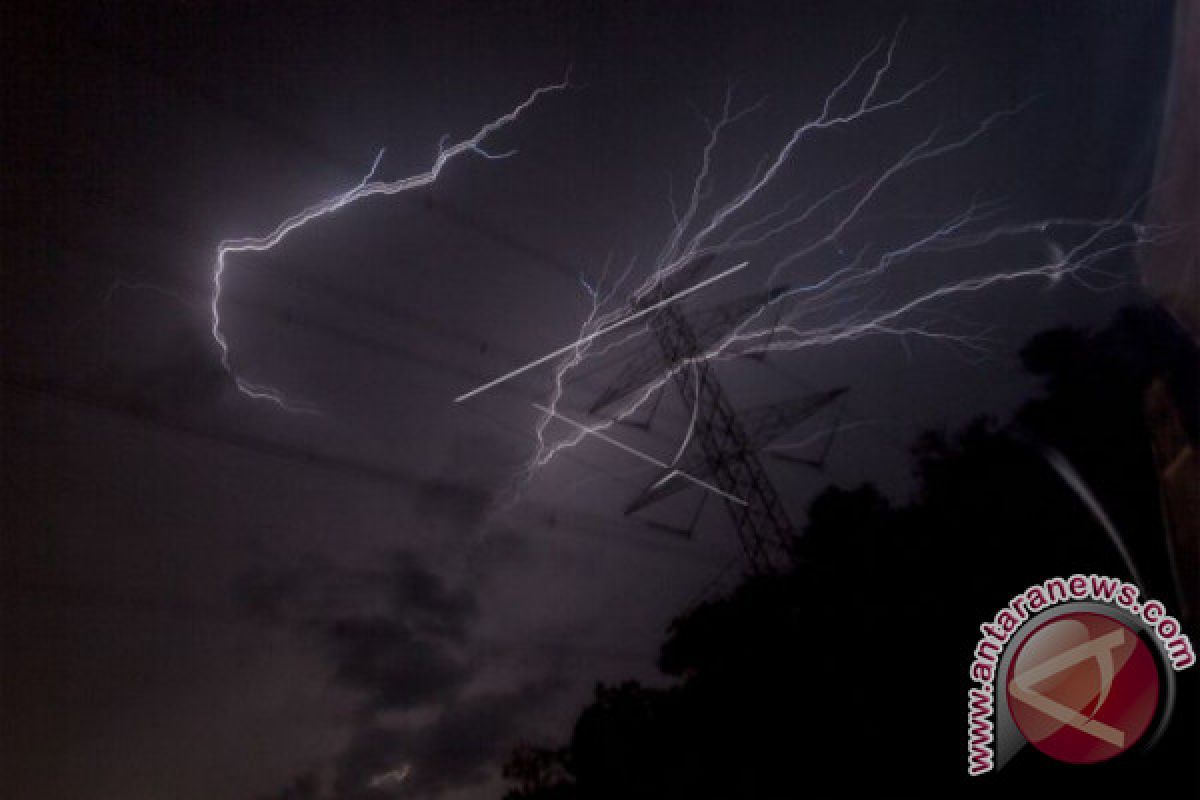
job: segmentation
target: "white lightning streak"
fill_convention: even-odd
[[[270,232],[262,236],[225,239],[218,244],[212,274],[213,291],[209,307],[211,320],[211,335],[218,348],[222,367],[233,379],[239,391],[249,397],[270,402],[285,410],[312,413],[313,409],[289,402],[281,392],[267,385],[253,383],[240,376],[233,367],[228,339],[222,329],[220,306],[228,254],[266,251],[281,243],[289,234],[309,223],[333,213],[360,200],[379,195],[389,196],[432,185],[448,163],[458,157],[471,152],[487,159],[504,158],[512,153],[490,154],[482,146],[488,137],[516,120],[545,94],[566,89],[569,81],[565,78],[560,82],[537,88],[509,112],[485,124],[468,137],[449,146],[441,141],[435,160],[428,170],[411,176],[391,181],[373,180],[384,152],[379,152],[370,170],[356,186],[287,217]]]
[[[1052,285],[1067,276],[1089,289],[1096,289],[1091,279],[1120,280],[1096,267],[1100,260],[1147,242],[1161,241],[1173,231],[1139,224],[1133,219],[1141,199],[1119,218],[1083,219],[1062,216],[1028,222],[990,224],[1001,210],[998,204],[973,200],[966,209],[902,243],[876,248],[869,243],[845,259],[841,242],[885,189],[920,165],[945,158],[974,144],[1003,121],[1023,111],[1031,101],[989,115],[955,138],[946,138],[938,128],[871,176],[850,180],[817,197],[798,213],[790,210],[795,198],[735,226],[732,221],[752,206],[812,134],[858,123],[885,111],[904,107],[910,98],[927,88],[937,76],[926,78],[884,98],[880,97],[896,48],[899,30],[868,79],[860,77],[880,52],[882,41],[861,58],[827,95],[818,114],[797,126],[775,152],[762,160],[742,189],[706,209],[714,192],[713,166],[723,133],[759,105],[734,112],[728,91],[719,120],[705,123],[708,133],[685,207],[671,206],[673,225],[647,276],[627,296],[627,302],[603,313],[595,302],[576,342],[514,372],[524,371],[569,352],[554,370],[553,387],[539,423],[538,449],[530,460],[528,475],[588,436],[596,436],[644,406],[678,374],[706,362],[752,354],[828,346],[874,336],[930,339],[983,353],[986,343],[981,334],[933,328],[933,321],[945,317],[944,302],[1014,282],[1042,280]],[[542,435],[564,393],[564,385],[572,370],[602,354],[578,347],[629,318],[673,275],[702,258],[725,256],[762,245],[813,221],[818,211],[834,213],[836,217],[806,241],[791,248],[772,265],[766,284],[770,290],[782,273],[818,254],[831,254],[818,277],[800,282],[789,277],[790,288],[775,292],[731,330],[701,351],[664,366],[662,372],[637,389],[607,418],[592,424],[572,423],[576,431],[558,442],[546,442]],[[1052,227],[1075,241],[1057,250],[1049,260],[950,280],[888,303],[879,279],[918,256],[973,250],[1004,240],[1043,236]],[[693,439],[695,408],[676,461]],[[645,310],[649,312],[679,298],[670,298]],[[851,100],[854,84],[866,83]]]
[[[679,470],[672,469],[671,465],[632,447],[598,430],[591,428],[564,415],[557,411],[535,402],[532,406],[547,415],[560,420],[576,428],[584,434],[593,436],[657,467],[671,471],[660,483],[674,476],[679,476],[728,500],[744,506],[747,502],[701,479]]]
[[[692,294],[747,267],[749,262],[742,262],[694,285],[671,295],[649,306],[590,333],[537,359],[500,376],[455,398],[454,403],[460,403],[484,392],[569,352],[578,349],[596,339],[646,316],[676,301]]]
[[[372,789],[389,788],[398,787],[406,781],[411,773],[412,769],[410,764],[405,764],[400,767],[378,775],[373,776],[367,783],[367,787]]]

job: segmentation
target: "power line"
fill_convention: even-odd
[[[427,484],[427,479],[402,468],[322,453],[287,443],[160,414],[88,390],[70,387],[53,381],[35,380],[5,373],[0,379],[4,389],[29,396],[57,400],[74,406],[133,420],[145,427],[233,448],[238,450],[379,484],[419,490]],[[599,535],[585,527],[583,522],[593,516],[577,510],[564,515],[559,509],[541,509],[535,506],[529,510],[553,519],[552,527],[585,534],[588,542],[602,541],[612,544],[648,548],[678,559],[712,561],[707,558],[692,558],[684,547],[669,547],[648,541]],[[606,518],[595,518],[594,523],[606,533],[612,530],[612,521]],[[529,432],[492,420],[525,437],[532,436]],[[569,456],[592,471],[600,468],[574,456]]]

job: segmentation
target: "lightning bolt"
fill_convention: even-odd
[[[397,768],[374,776],[370,778],[366,785],[371,789],[382,789],[399,787],[407,780],[412,771],[411,765],[406,763]]]
[[[591,435],[640,459],[662,469],[668,469],[671,465],[633,448],[622,442],[607,435],[601,431],[590,429],[586,426],[548,407],[534,403],[534,407],[546,415],[560,420],[584,432],[584,435]],[[670,477],[679,476],[726,499],[743,506],[748,505],[745,501],[720,489],[712,484],[680,470],[671,470]]]
[[[1011,284],[1040,281],[1050,286],[1068,279],[1097,292],[1120,285],[1123,279],[1101,268],[1102,261],[1139,245],[1164,241],[1175,232],[1168,227],[1141,225],[1135,219],[1140,199],[1122,216],[1100,219],[1058,217],[1022,222],[998,222],[1004,206],[974,198],[961,210],[884,247],[868,244],[849,254],[842,245],[880,195],[922,166],[940,161],[973,145],[1028,106],[1033,100],[988,115],[953,136],[936,127],[874,173],[856,177],[802,202],[798,196],[773,209],[760,208],[766,189],[778,184],[801,148],[819,138],[903,109],[937,80],[940,72],[893,91],[886,88],[903,25],[886,44],[881,39],[826,93],[818,112],[795,127],[779,147],[762,158],[740,189],[719,198],[713,173],[721,143],[733,127],[758,109],[761,103],[735,110],[733,88],[727,90],[719,118],[705,121],[707,133],[690,191],[681,206],[669,195],[673,224],[641,282],[626,291],[629,269],[603,295],[588,282],[583,283],[593,302],[575,341],[456,398],[458,403],[555,359],[550,391],[537,424],[537,445],[525,473],[530,476],[564,450],[602,432],[641,409],[679,373],[710,362],[769,352],[789,352],[841,344],[876,336],[939,341],[976,355],[987,352],[989,341],[979,326],[956,324],[945,308],[948,303]],[[762,245],[784,242],[792,241],[773,262],[761,263],[766,288],[777,290],[714,343],[669,365],[628,397],[608,418],[588,424],[570,421],[571,430],[556,441],[546,436],[551,420],[565,418],[558,412],[571,377],[581,366],[648,332],[647,324],[600,348],[597,340],[667,304],[653,303],[667,280],[702,258],[745,258]],[[932,254],[976,255],[991,245],[1033,237],[1044,243],[1036,260],[941,282],[897,299],[894,286],[885,290],[881,279]],[[682,445],[692,439],[695,411]],[[1053,248],[1043,246],[1052,233]]]
[[[435,183],[444,168],[452,161],[468,154],[474,154],[487,159],[501,159],[513,155],[515,151],[495,154],[486,150],[484,144],[493,134],[511,124],[546,94],[563,90],[568,87],[569,75],[561,81],[535,89],[521,102],[506,113],[483,125],[468,137],[451,144],[444,138],[439,144],[435,159],[426,171],[388,182],[374,178],[384,155],[383,149],[378,153],[371,167],[358,184],[287,217],[272,230],[264,235],[222,240],[217,246],[212,271],[212,293],[209,306],[211,336],[218,350],[221,365],[234,381],[238,390],[247,397],[272,403],[283,410],[300,413],[316,413],[314,408],[291,401],[279,390],[266,384],[252,382],[239,374],[233,366],[230,343],[222,327],[220,309],[224,280],[232,254],[267,251],[277,246],[296,230],[360,201],[375,196],[390,196],[426,187]]]

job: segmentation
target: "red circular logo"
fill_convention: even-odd
[[[1153,653],[1135,632],[1115,619],[1099,613],[1077,612],[1059,616],[1042,624],[1020,645],[1011,663],[1006,687],[1011,717],[1026,739],[1043,753],[1063,762],[1085,764],[1107,760],[1131,748],[1142,737],[1155,715],[1159,694],[1159,677]]]

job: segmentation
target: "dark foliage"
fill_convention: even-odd
[[[922,795],[935,789],[987,794],[1112,791],[1177,777],[1192,792],[1197,775],[1187,774],[1197,743],[1195,676],[1184,673],[1175,720],[1155,751],[1083,769],[1070,769],[1026,753],[987,779],[966,779],[965,699],[969,664],[979,625],[1024,587],[1054,575],[1093,572],[1129,578],[1128,571],[1094,518],[1043,459],[1045,445],[1059,449],[1088,480],[1133,550],[1148,594],[1174,603],[1141,397],[1152,378],[1165,376],[1186,408],[1195,410],[1195,349],[1155,311],[1134,309],[1095,335],[1062,330],[1037,337],[1023,353],[1027,369],[1046,378],[1047,395],[1026,405],[1007,429],[981,419],[954,436],[927,434],[913,448],[919,491],[909,504],[897,508],[872,487],[828,490],[813,502],[791,574],[747,580],[729,596],[692,609],[674,622],[661,649],[660,669],[679,680],[668,689],[649,689],[634,683],[598,688],[562,751],[524,749],[512,759],[505,776],[516,783],[507,800],[630,798],[791,798],[805,796]]]

